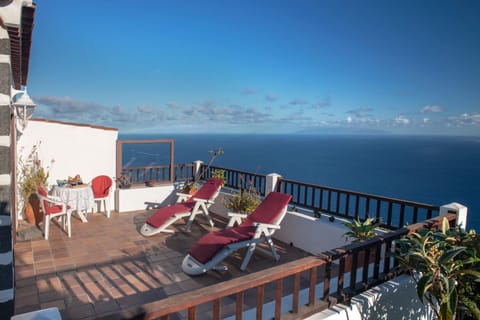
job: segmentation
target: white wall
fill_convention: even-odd
[[[129,189],[117,189],[115,195],[116,201],[115,206],[115,210],[119,212],[125,212],[146,209],[148,205],[164,206],[176,202],[176,197],[174,192],[174,185],[166,185],[164,186],[145,187],[137,188],[133,187]]]
[[[338,220],[330,222],[326,216],[318,219],[296,212],[288,212],[281,225],[281,229],[275,232],[274,237],[286,243],[291,243],[296,247],[311,253],[316,254],[329,250],[347,245],[348,243],[343,235],[349,230]]]
[[[32,149],[32,146],[41,142],[39,153],[40,159],[45,166],[50,165],[50,161],[55,160],[50,169],[50,176],[48,182],[51,186],[55,184],[57,179],[66,179],[70,176],[74,176],[79,173],[82,178],[84,183],[88,183],[93,178],[98,175],[104,174],[111,177],[115,177],[116,157],[116,142],[118,135],[118,131],[113,129],[61,123],[57,122],[49,122],[41,120],[30,120],[26,129],[23,134],[19,136],[17,146],[18,156],[26,157]]]
[[[351,306],[339,305],[306,318],[306,320],[356,320],[379,319],[414,319],[425,320],[434,319],[434,312],[428,306],[428,304],[423,304],[418,298],[415,284],[409,275],[403,275],[392,280],[382,284],[352,298]]]

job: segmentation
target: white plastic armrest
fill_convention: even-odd
[[[191,195],[183,193],[177,192],[176,194],[178,198],[177,197],[177,202],[181,202],[186,200],[190,198],[191,196]]]
[[[260,228],[275,229],[280,229],[280,225],[273,224],[269,224],[263,223],[254,222],[253,225]]]
[[[49,199],[59,202],[62,202],[63,201],[60,197],[54,196],[49,196]]]
[[[228,221],[227,227],[232,227],[236,224],[234,223],[240,224],[242,223],[242,219],[246,218],[248,215],[246,214],[229,212],[227,213],[230,218],[229,223]]]
[[[234,217],[245,218],[249,215],[248,214],[238,213],[233,212],[229,212],[227,213],[229,217]]]
[[[271,236],[274,232],[276,229],[280,229],[280,226],[278,225],[262,223],[260,223],[256,222],[252,224],[257,227],[253,238],[257,239],[261,237],[262,233],[266,235],[264,236]]]
[[[49,202],[57,205],[63,205],[61,206],[65,205],[66,207],[66,202],[58,199],[54,199],[54,198],[49,197],[45,199]]]
[[[209,200],[208,199],[194,198],[192,199],[197,202],[209,203]]]

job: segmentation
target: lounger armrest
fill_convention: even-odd
[[[262,228],[275,229],[280,229],[280,225],[272,224],[260,223],[256,222],[252,224],[254,225],[254,226]]]
[[[242,219],[246,218],[248,215],[246,214],[230,212],[227,213],[230,218],[230,219],[227,225],[227,228],[232,227],[237,223],[239,226],[242,222]]]
[[[256,227],[256,230],[253,238],[256,239],[260,238],[262,235],[263,233],[266,237],[270,237],[276,231],[274,230],[280,229],[280,225],[261,223],[256,222],[252,224]]]
[[[213,204],[215,202],[208,199],[197,198],[193,198],[193,200],[197,202],[201,202],[209,204]]]
[[[189,194],[177,192],[176,194],[178,198],[177,199],[177,203],[182,202],[187,200],[192,196]]]

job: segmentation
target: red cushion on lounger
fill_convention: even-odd
[[[224,180],[220,178],[209,178],[205,183],[192,197],[193,198],[198,198],[202,199],[207,200],[211,199],[222,185]]]
[[[167,220],[176,214],[187,212],[191,211],[196,203],[192,201],[185,201],[187,202],[179,203],[174,205],[168,206],[161,208],[155,212],[152,216],[148,218],[146,222],[153,227],[158,228],[162,226]]]
[[[250,239],[252,238],[255,232],[256,227],[237,227],[214,232],[207,234],[201,238],[192,246],[188,252],[191,256],[201,263],[206,263],[219,251],[226,245]]]
[[[275,221],[279,215],[288,204],[291,199],[291,195],[284,194],[279,192],[270,192],[267,196],[262,202],[247,218],[240,226],[251,226],[254,222],[271,224],[275,222]]]

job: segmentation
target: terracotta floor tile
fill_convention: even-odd
[[[60,310],[64,310],[66,308],[64,299],[61,299],[57,300],[44,303],[41,303],[40,306],[43,309],[49,308],[56,307]]]
[[[67,319],[84,319],[90,317],[94,317],[95,315],[95,311],[92,304],[83,304],[85,305],[74,306],[61,311],[62,318]]]

